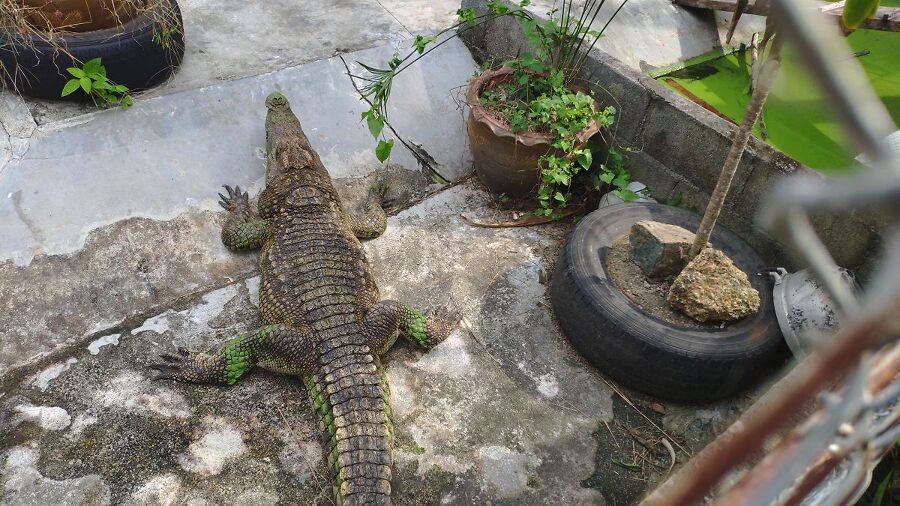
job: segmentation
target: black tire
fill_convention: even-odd
[[[142,13],[120,27],[81,33],[61,33],[56,35],[51,43],[37,35],[23,35],[0,30],[0,61],[4,70],[6,85],[20,93],[31,97],[58,100],[65,84],[71,77],[65,70],[69,67],[80,67],[83,63],[95,58],[100,57],[110,80],[136,91],[152,87],[168,79],[178,67],[184,54],[184,32],[181,12],[176,0],[162,0],[151,11]],[[155,33],[160,31],[162,19],[176,29],[169,33],[168,44],[164,47],[153,40]],[[81,91],[68,96],[72,100],[88,100],[87,96]]]
[[[634,222],[650,219],[696,230],[701,217],[686,210],[655,204],[634,203],[615,205],[593,212],[579,222],[562,251],[551,280],[550,297],[558,321],[564,333],[581,354],[606,374],[627,387],[667,400],[699,402],[716,400],[728,397],[763,377],[773,367],[784,362],[785,346],[774,312],[771,290],[766,277],[755,275],[766,267],[759,256],[737,236],[717,225],[710,244],[724,252],[749,275],[751,283],[760,292],[761,306],[759,313],[721,329],[701,330],[678,327],[649,315],[620,292],[609,279],[606,264],[609,247],[629,231]]]

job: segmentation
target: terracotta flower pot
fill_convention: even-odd
[[[481,104],[480,97],[483,92],[512,80],[514,70],[506,68],[496,70],[488,70],[470,82],[466,95],[466,101],[470,109],[467,124],[470,147],[474,157],[476,173],[481,181],[493,192],[506,194],[510,196],[523,196],[534,193],[540,182],[541,175],[537,159],[553,150],[551,146],[552,136],[544,133],[528,132],[514,133],[507,123],[491,115]],[[585,145],[590,138],[599,131],[600,126],[596,121],[592,121],[587,128],[577,133],[577,148]],[[576,87],[569,87],[574,91],[586,91]]]

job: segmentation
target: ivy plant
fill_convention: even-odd
[[[84,63],[82,67],[70,67],[66,70],[72,77],[63,88],[60,96],[65,97],[79,90],[90,96],[99,107],[106,107],[120,105],[123,109],[127,109],[133,105],[133,100],[128,93],[129,88],[123,85],[113,83],[107,77],[105,68],[100,58],[95,58]]]

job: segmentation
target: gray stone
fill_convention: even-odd
[[[738,320],[755,313],[759,310],[760,300],[758,291],[751,286],[746,273],[741,270],[722,252],[708,246],[690,262],[674,281],[667,296],[667,301],[673,306],[692,318],[702,322],[713,321],[729,322]]]
[[[629,238],[633,253],[635,262],[639,265],[646,276],[659,279],[677,274],[685,267],[686,257],[694,240],[694,233],[675,225],[646,220],[635,222],[630,231]]]

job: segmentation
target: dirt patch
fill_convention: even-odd
[[[671,286],[671,280],[664,280],[658,281],[646,278],[637,264],[633,260],[632,248],[626,234],[620,238],[610,247],[607,258],[607,266],[610,278],[613,283],[629,300],[637,305],[646,313],[676,326],[694,329],[705,329],[718,328],[718,324],[703,324],[692,319],[671,308],[666,300],[666,296]]]

